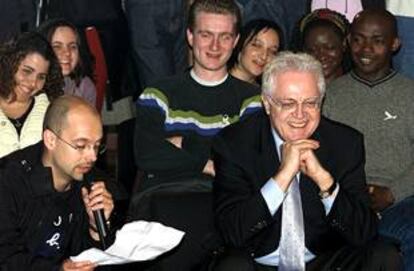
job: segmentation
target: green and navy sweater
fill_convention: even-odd
[[[200,175],[210,155],[211,140],[221,129],[242,119],[246,116],[261,109],[260,89],[257,87],[235,78],[230,75],[223,83],[215,86],[205,86],[200,84],[187,73],[165,79],[150,87],[146,88],[140,96],[137,102],[137,115],[135,137],[135,154],[137,166],[146,173],[147,179],[162,179],[177,180],[177,178],[191,177]],[[165,139],[174,136],[183,136],[182,149],[176,147]]]
[[[328,87],[323,107],[323,112],[327,117],[348,125],[362,132],[364,136],[366,155],[366,166],[367,182],[390,187],[395,197],[399,200],[414,194],[414,81],[407,78],[393,71],[385,77],[374,82],[370,82],[358,77],[355,73],[351,72],[332,82]]]

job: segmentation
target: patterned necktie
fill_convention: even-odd
[[[291,183],[287,194],[283,203],[282,216],[281,237],[279,246],[280,254],[279,271],[305,271],[305,262],[304,258],[305,254],[304,227],[303,216],[299,183],[295,177]]]

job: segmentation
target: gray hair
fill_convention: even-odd
[[[310,55],[305,53],[294,53],[289,51],[285,51],[280,53],[270,62],[266,66],[263,73],[262,80],[262,93],[270,96],[273,87],[277,85],[277,75],[290,71],[307,72],[313,73],[317,79],[317,83],[320,94],[322,98],[325,94],[325,88],[326,86],[322,68],[320,62]]]

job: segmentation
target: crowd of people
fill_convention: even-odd
[[[151,219],[187,231],[181,244],[168,254],[149,262],[107,267],[111,270],[216,270],[221,271],[414,270],[414,77],[409,60],[394,57],[400,53],[409,54],[413,49],[411,35],[401,32],[410,21],[403,16],[414,16],[414,11],[400,1],[314,1],[198,0],[159,2],[126,0],[123,5],[130,36],[130,61],[116,61],[130,67],[118,88],[135,85],[134,98],[135,116],[118,127],[119,172],[113,172],[100,161],[105,148],[106,130],[96,106],[97,100],[93,57],[81,26],[67,18],[46,18],[36,27],[0,44],[0,220],[0,270],[93,270],[102,268],[89,261],[75,262],[69,258],[88,248],[112,243],[119,226],[136,219]],[[100,209],[109,235],[102,235],[95,216]],[[91,181],[89,176],[98,166],[104,177]],[[123,203],[118,191],[125,191],[128,196],[127,208],[119,208]],[[132,84],[126,82],[131,75],[140,83]]]

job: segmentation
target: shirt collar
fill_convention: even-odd
[[[211,87],[217,86],[223,83],[227,79],[229,74],[227,72],[226,74],[222,79],[214,81],[208,81],[203,79],[196,75],[196,74],[193,69],[190,70],[190,75],[193,79],[194,80],[198,83],[204,86]]]
[[[284,140],[280,137],[273,127],[272,126],[271,130],[274,141],[276,146],[276,150],[280,161],[281,159],[281,154],[280,149],[281,151],[281,147],[284,143]]]

